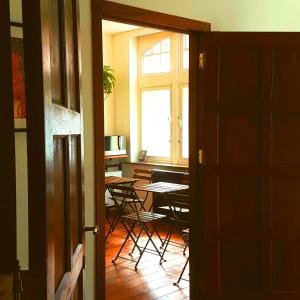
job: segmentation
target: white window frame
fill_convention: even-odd
[[[160,33],[152,34],[147,37],[143,36],[138,42],[138,72],[139,104],[139,149],[141,150],[142,130],[142,111],[141,107],[142,103],[142,91],[160,89],[170,87],[171,89],[171,140],[171,157],[168,159],[161,157],[147,156],[146,161],[152,163],[165,163],[179,165],[188,165],[188,159],[182,157],[182,146],[181,144],[182,134],[180,126],[179,118],[182,118],[182,87],[188,87],[188,69],[183,69],[183,34],[167,32],[162,32]],[[142,70],[143,54],[146,50],[151,48],[151,45],[154,45],[161,40],[168,36],[170,36],[171,67],[171,71],[167,73],[143,74]]]

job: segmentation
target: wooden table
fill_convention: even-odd
[[[141,185],[134,186],[135,190],[140,191],[150,192],[162,194],[168,193],[181,191],[189,189],[189,185],[172,183],[168,182],[155,182],[157,183],[152,183]]]
[[[132,178],[123,177],[113,176],[108,176],[106,177],[105,178],[105,185],[114,184],[123,184],[134,183],[138,181],[140,179]]]

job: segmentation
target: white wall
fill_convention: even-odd
[[[93,123],[93,91],[92,68],[92,44],[91,31],[92,33],[91,24],[91,5],[90,0],[79,0],[80,10],[80,25],[82,60],[82,92],[83,110],[84,132],[84,154],[85,158],[84,165],[85,199],[86,200],[85,213],[85,219],[87,226],[95,225],[94,214],[94,145],[93,140],[94,136]],[[89,300],[94,299],[95,281],[94,273],[95,271],[94,248],[94,236],[91,234],[86,234],[86,259],[85,282],[85,299]]]
[[[147,9],[176,15],[184,17],[197,19],[202,21],[206,21],[212,23],[212,29],[218,31],[300,31],[300,17],[299,19],[300,4],[300,0],[287,0],[283,1],[275,0],[209,0],[154,0],[149,1],[133,0],[113,0],[111,1],[143,8]]]

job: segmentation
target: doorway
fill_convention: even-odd
[[[103,85],[102,70],[103,63],[102,56],[102,34],[101,25],[102,19],[121,22],[134,25],[155,28],[159,30],[164,30],[188,34],[190,38],[190,59],[193,63],[189,70],[190,85],[194,87],[193,91],[197,91],[197,66],[196,61],[198,61],[196,36],[192,31],[206,31],[210,30],[210,24],[198,21],[190,20],[178,17],[147,11],[140,9],[106,1],[101,4],[95,0],[93,3],[93,29],[94,61],[94,87]],[[95,189],[96,197],[96,218],[98,224],[104,224],[105,217],[104,214],[104,171],[105,167],[104,162],[104,145],[102,141],[104,140],[104,125],[103,118],[104,114],[103,95],[99,89],[94,88],[95,102],[95,139],[96,181]],[[104,235],[104,230],[102,235],[97,236],[97,244],[96,248],[97,258],[96,272],[97,276],[97,298],[104,297],[104,288],[105,277],[104,262],[105,264],[104,251],[105,244]],[[191,163],[189,167],[189,172],[193,179],[197,171],[197,158],[195,152],[197,148],[196,140],[196,135],[190,133],[189,143],[192,148]],[[190,129],[192,124],[196,125],[196,112],[195,110],[190,113]],[[196,108],[196,95],[190,92],[189,100]],[[193,183],[191,183],[191,198],[195,197],[196,191],[193,187]],[[193,126],[194,130],[197,127]]]
[[[135,187],[146,184],[155,179],[160,173],[169,175],[164,177],[163,181],[174,181],[174,176],[184,176],[182,181],[176,178],[176,182],[185,183],[188,187],[188,99],[189,35],[185,34],[103,20],[102,30],[104,88],[105,175],[105,183],[109,177],[136,179]],[[118,259],[116,263],[111,264],[127,234],[121,222],[113,222],[119,210],[118,202],[112,197],[109,186],[105,196],[106,212],[106,299],[145,297],[189,297],[189,281],[188,250],[186,236],[181,231],[188,229],[188,202],[181,210],[176,221],[177,228],[173,231],[164,254],[166,262],[160,265],[158,257],[148,253],[143,256],[136,273],[134,267],[134,262],[139,256],[137,252],[133,252],[132,261]],[[160,236],[166,241],[168,230],[175,221],[170,215],[169,208],[160,204],[161,200],[151,193],[136,192],[145,205],[145,210],[150,213],[161,213],[165,218],[156,224]],[[129,240],[124,249],[125,257],[129,252],[133,242]],[[122,213],[130,213],[132,208],[128,206]],[[154,240],[156,245],[161,245],[157,235]],[[113,88],[112,92],[106,85],[110,82]],[[145,232],[141,238],[145,239]]]

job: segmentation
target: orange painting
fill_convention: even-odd
[[[13,86],[14,110],[14,119],[24,119],[26,118],[25,83],[24,76],[24,67],[23,44],[23,40],[20,38],[11,38],[12,56],[12,64]]]

